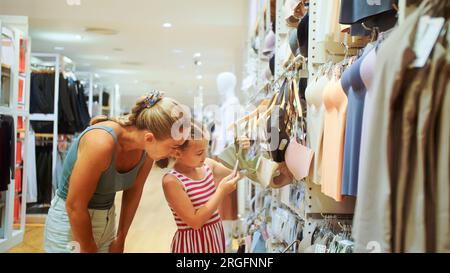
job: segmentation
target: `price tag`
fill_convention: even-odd
[[[412,63],[411,68],[420,68],[424,66],[429,58],[432,50],[436,42],[445,23],[445,19],[441,17],[437,18],[433,18],[429,16],[422,16],[419,21],[418,28],[416,35],[413,49],[417,57],[415,61]]]

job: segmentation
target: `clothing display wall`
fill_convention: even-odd
[[[266,242],[264,251],[325,252],[369,252],[368,243],[376,242],[382,252],[450,252],[449,233],[449,175],[448,166],[450,141],[447,108],[449,85],[449,3],[425,1],[419,6],[409,7],[410,14],[398,12],[397,1],[383,1],[379,7],[364,1],[333,1],[332,5],[325,1],[309,1],[309,41],[315,41],[309,47],[308,64],[309,76],[306,88],[304,87],[306,110],[303,116],[306,144],[314,153],[309,170],[309,175],[305,180],[282,184],[280,190],[271,189],[272,183],[262,191],[255,191],[259,182],[251,182],[249,198],[250,210],[245,227],[251,235],[241,241],[248,247],[260,244],[261,237]],[[302,72],[302,65],[289,65],[291,61],[275,62],[275,75],[281,75],[262,88],[271,104],[284,96],[285,80],[297,79]],[[291,232],[295,225],[287,222],[291,214],[300,216],[299,222],[309,223],[304,228],[310,238],[277,237],[281,232],[279,223],[288,223],[283,227]],[[342,232],[346,236],[338,237],[339,247],[330,242],[336,237],[326,235],[321,221],[330,222],[330,218],[343,223],[334,234]],[[289,129],[299,130],[285,121],[296,119],[288,109],[297,105],[288,103],[285,107],[288,116],[278,120],[280,133]],[[436,27],[428,33],[420,32],[427,23],[425,15],[429,15]],[[284,46],[280,46],[274,51],[275,58],[285,58]],[[283,39],[286,29],[275,27],[275,39]],[[434,44],[428,52],[419,51],[426,41]],[[352,210],[344,210],[352,197],[357,202]],[[265,205],[256,200],[271,196],[272,201]],[[283,249],[298,240],[300,248]],[[321,204],[317,210],[320,214],[309,213],[317,203]],[[400,24],[396,19],[402,14],[408,15]],[[282,165],[284,159],[268,157]],[[367,36],[354,38],[357,33]],[[277,13],[285,12],[277,6]],[[299,163],[304,155],[299,153]]]

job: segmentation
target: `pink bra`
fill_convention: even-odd
[[[362,61],[360,68],[360,74],[365,86],[368,91],[372,85],[373,80],[375,72],[376,58],[376,51],[374,47],[364,58]]]

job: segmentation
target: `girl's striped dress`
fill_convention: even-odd
[[[218,210],[216,210],[208,221],[200,229],[196,230],[193,229],[185,223],[183,221],[180,217],[178,217],[174,210],[171,208],[178,229],[173,237],[171,249],[172,253],[225,253],[225,243],[223,227]],[[197,209],[204,205],[215,192],[216,188],[213,175],[210,167],[205,164],[203,167],[206,174],[205,178],[201,180],[193,180],[172,169],[168,174],[174,175],[183,185],[183,186],[196,210]]]

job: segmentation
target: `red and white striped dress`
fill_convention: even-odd
[[[176,212],[171,208],[174,218],[178,228],[172,241],[171,249],[172,253],[225,253],[225,245],[224,232],[221,219],[218,210],[216,210],[208,221],[200,229],[195,230],[186,224],[181,218],[177,216]],[[193,180],[174,170],[173,169],[167,173],[173,175],[183,184],[184,188],[196,210],[205,204],[215,192],[216,188],[213,175],[210,167],[205,164],[203,167],[206,174],[204,179],[198,180]]]

